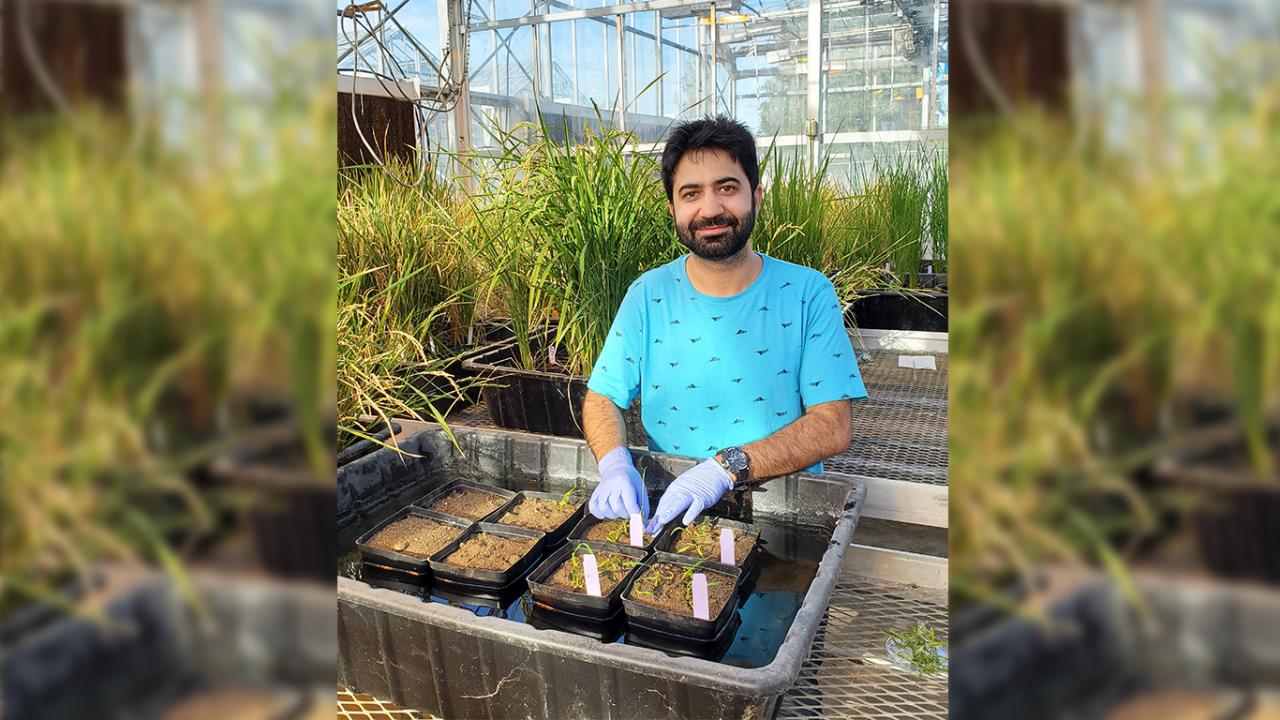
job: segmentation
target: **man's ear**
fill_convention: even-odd
[[[674,219],[675,214],[674,209],[674,205],[673,201],[669,201],[668,206],[669,212],[673,219]]]
[[[758,207],[762,201],[763,191],[763,184],[758,184],[754,191],[754,204]]]

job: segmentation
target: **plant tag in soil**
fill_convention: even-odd
[[[692,593],[693,615],[696,619],[706,620],[710,620],[709,610],[708,587],[706,575],[702,573],[695,573],[692,577]]]
[[[735,565],[735,555],[734,536],[731,528],[725,527],[720,530],[720,554],[721,562],[727,565]]]
[[[548,363],[553,366],[557,364],[557,348],[553,343],[548,349]]]
[[[598,597],[602,595],[597,562],[596,557],[592,554],[586,554],[582,556],[586,590],[586,593],[591,596]]]
[[[640,514],[633,512],[630,516],[630,544],[635,547],[643,547],[643,527]]]

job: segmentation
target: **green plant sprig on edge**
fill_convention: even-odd
[[[897,646],[906,654],[906,658],[913,669],[922,674],[945,673],[948,669],[948,659],[937,650],[946,646],[947,642],[936,639],[935,630],[916,620],[910,627],[904,630],[889,630],[889,635]]]

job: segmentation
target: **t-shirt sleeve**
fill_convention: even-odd
[[[640,388],[646,332],[645,322],[644,289],[638,280],[629,289],[615,316],[604,346],[595,364],[588,382],[589,389],[611,400],[615,405],[624,410],[630,407]]]
[[[806,307],[806,327],[800,369],[802,403],[806,408],[835,400],[864,398],[868,395],[857,364],[857,358],[844,325],[842,311],[833,286],[825,277],[810,295]]]

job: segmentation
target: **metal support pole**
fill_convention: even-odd
[[[625,117],[627,104],[626,87],[627,72],[625,66],[625,24],[624,15],[615,15],[616,41],[616,50],[618,62],[618,94],[615,104],[617,115],[618,130],[626,131]]]
[[[539,39],[541,26],[536,26],[532,28],[532,93],[535,104],[540,102],[541,98],[541,77],[542,63]],[[531,15],[537,15],[537,0],[531,0]]]
[[[577,37],[577,20],[570,21],[571,43],[571,55],[573,67],[572,72],[573,90],[571,102],[575,104],[581,104],[581,90],[579,70],[579,61]]]
[[[653,89],[657,93],[656,104],[656,113],[659,117],[664,115],[664,92],[667,79],[664,75],[663,58],[663,44],[661,24],[662,20],[660,11],[653,14],[654,20],[654,55],[654,67],[657,74],[657,80]]]
[[[447,122],[452,150],[459,155],[465,155],[471,151],[471,126],[469,81],[466,75],[466,36],[468,21],[464,14],[463,0],[438,0],[439,17],[445,21],[440,24],[442,46],[450,49],[446,68],[449,84],[456,94],[454,108],[448,114]],[[454,161],[451,169],[468,190],[474,189],[474,180],[467,171],[464,163]]]
[[[713,115],[718,114],[719,104],[718,69],[717,65],[718,57],[718,26],[716,2],[713,0],[710,5],[709,16],[709,35],[710,53],[709,76],[711,92],[711,111]]]
[[[931,80],[928,93],[928,106],[929,114],[923,127],[927,129],[936,126],[936,117],[938,110],[938,54],[941,6],[943,0],[934,0],[933,28],[931,48],[931,64],[929,74]]]
[[[822,134],[823,130],[822,105],[822,0],[808,0],[808,24],[807,90],[806,107],[807,112],[806,133],[809,137],[808,156],[810,170],[816,168],[822,154]]]

